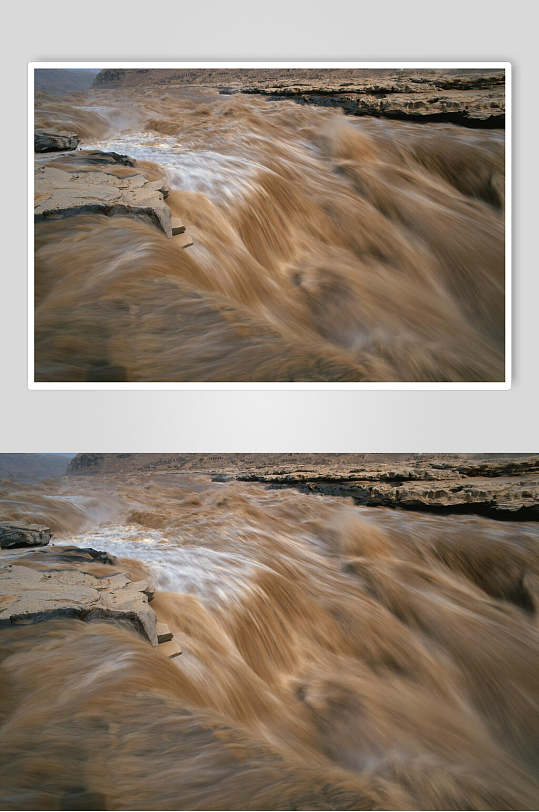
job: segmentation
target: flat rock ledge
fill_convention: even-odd
[[[34,152],[39,153],[54,152],[75,150],[79,143],[79,137],[73,133],[51,133],[43,131],[35,131],[34,136]]]
[[[48,544],[53,534],[49,528],[36,525],[31,525],[0,523],[0,548],[7,549],[13,548],[43,546]]]
[[[369,71],[359,72],[355,82],[334,83],[315,78],[311,85],[283,80],[276,84],[260,82],[254,82],[237,89],[226,88],[220,91],[228,93],[238,90],[244,93],[264,95],[272,99],[289,99],[298,103],[340,108],[346,113],[359,116],[364,115],[401,120],[418,121],[446,122],[471,127],[503,128],[505,124],[505,84],[503,71],[475,71],[460,76],[436,70],[428,70],[420,72],[402,71],[399,75],[368,77]]]
[[[145,219],[158,227],[171,239],[173,235],[170,210],[165,202],[169,190],[161,180],[150,181],[134,167],[134,162],[126,156],[110,153],[80,150],[75,153],[64,155],[49,163],[35,163],[34,218],[36,222],[89,213],[101,213],[107,215],[119,214]]]
[[[57,618],[78,618],[85,621],[106,620],[128,624],[154,646],[158,646],[157,618],[149,603],[153,597],[152,586],[145,580],[134,581],[116,565],[116,559],[106,553],[86,548],[54,546],[16,554],[4,552],[0,560],[0,627],[41,622]]]
[[[369,465],[364,468],[346,471],[321,470],[314,472],[297,470],[256,472],[236,475],[237,480],[265,483],[270,488],[293,487],[303,492],[353,498],[356,504],[443,513],[470,513],[488,516],[492,518],[535,521],[539,520],[539,457],[519,461],[509,460],[480,463],[463,463],[447,462],[442,459],[415,467],[387,465]]]

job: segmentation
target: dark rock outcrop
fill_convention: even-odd
[[[98,88],[118,85],[125,79],[126,73],[126,69],[105,69],[98,72],[94,80],[94,86]]]
[[[42,131],[36,131],[34,135],[34,149],[36,153],[56,152],[76,150],[79,143],[79,137],[73,133],[50,133]]]
[[[0,526],[0,548],[6,549],[24,547],[29,547],[44,546],[48,544],[53,534],[50,529],[41,526],[33,525],[12,524],[2,523]]]

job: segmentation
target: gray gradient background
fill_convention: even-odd
[[[479,451],[538,452],[537,383],[539,275],[536,254],[539,231],[537,201],[537,139],[539,131],[537,95],[537,13],[530,2],[392,2],[366,3],[275,0],[262,4],[246,0],[231,2],[158,2],[129,2],[55,3],[52,7],[32,2],[10,5],[2,51],[2,102],[8,114],[2,128],[2,192],[1,199],[0,344],[3,392],[0,402],[0,452],[61,451],[313,451],[369,452]],[[513,77],[513,389],[506,391],[31,391],[27,390],[26,82],[28,61],[97,60],[404,60],[512,61]]]

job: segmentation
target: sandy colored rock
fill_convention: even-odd
[[[238,480],[263,482],[272,487],[295,487],[303,491],[352,498],[358,504],[369,506],[382,506],[424,511],[456,513],[477,513],[494,517],[534,520],[539,519],[539,460],[535,458],[524,460],[503,460],[490,462],[454,461],[444,462],[433,457],[432,462],[415,466],[375,465],[346,472],[323,470],[312,472],[297,471],[239,474]]]
[[[51,547],[21,556],[0,558],[0,626],[34,623],[62,617],[72,617],[84,620],[116,620],[126,622],[156,647],[158,641],[155,614],[149,605],[149,599],[154,596],[147,581],[133,581],[126,573],[115,571],[104,553],[99,557],[96,550],[92,556],[83,548]],[[103,566],[112,568],[110,574],[103,574]],[[97,569],[92,573],[92,561]]]
[[[212,455],[190,454],[88,454],[75,456],[68,469],[70,474],[115,473],[128,471],[202,473],[209,474],[216,481],[224,482],[234,479],[249,482],[258,482],[274,488],[295,487],[305,492],[350,497],[358,504],[369,506],[382,506],[434,512],[476,513],[493,517],[532,520],[539,518],[539,457],[535,455],[517,456],[502,455],[430,454],[411,455],[401,454],[230,454]]]
[[[456,68],[428,69],[376,69],[372,68],[350,69],[325,69],[314,67],[302,69],[208,69],[192,70],[164,69],[157,71],[140,69],[120,70],[107,69],[100,71],[95,80],[96,88],[175,88],[190,85],[217,87],[221,93],[227,95],[238,92],[258,94],[273,98],[290,99],[300,103],[342,108],[347,114],[425,121],[445,121],[473,127],[503,127],[505,123],[505,71],[498,69],[460,69]]]
[[[445,90],[434,83],[430,85],[415,87],[407,85],[368,85],[356,88],[346,88],[337,86],[318,89],[308,87],[262,88],[247,88],[242,92],[264,95],[274,99],[290,99],[299,103],[338,108],[349,114],[417,121],[438,121],[478,127],[503,127],[505,123],[503,88],[494,87],[489,93],[485,88],[461,89],[456,86]]]
[[[173,635],[168,626],[168,625],[162,622],[157,622],[157,636],[158,644],[163,644],[173,639]]]
[[[185,232],[185,226],[178,217],[171,217],[171,226],[172,236],[176,236]]]
[[[137,217],[148,220],[159,227],[168,237],[172,237],[170,210],[165,202],[166,188],[161,180],[150,181],[133,166],[133,161],[127,157],[113,153],[85,152],[81,151],[72,156],[68,155],[52,163],[37,163],[35,171],[34,206],[35,221],[88,213],[118,214]],[[125,170],[125,166],[133,167]]]

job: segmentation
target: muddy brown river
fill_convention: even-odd
[[[361,508],[346,499],[264,488],[260,483],[214,482],[202,475],[136,474],[76,477],[32,485],[1,482],[0,509],[5,520],[42,522],[53,528],[56,543],[91,547],[118,556],[124,569],[151,579],[157,591],[152,606],[174,633],[184,653],[169,661],[132,630],[108,623],[64,619],[0,629],[1,804],[12,809],[535,809],[537,800],[537,674],[539,647],[535,610],[538,593],[537,525],[467,516],[436,516],[379,508]]]
[[[37,94],[35,119],[39,128],[79,132],[82,147],[128,154],[151,179],[163,178],[172,190],[167,200],[172,213],[185,223],[194,246],[184,250],[150,224],[123,217],[89,214],[36,224],[36,381],[364,381],[504,381],[504,131],[350,116],[336,110],[246,95],[220,95],[216,89],[199,87],[94,90],[67,98]]]

